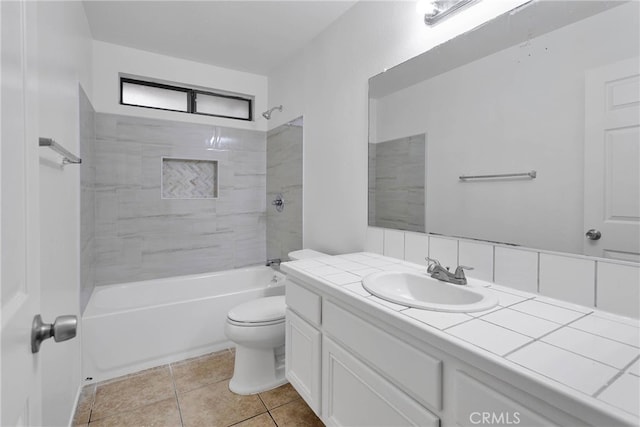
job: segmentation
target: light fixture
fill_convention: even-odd
[[[445,18],[459,11],[463,8],[480,0],[420,0],[417,4],[416,8],[419,13],[424,13],[424,20],[425,24],[430,26],[434,25]]]

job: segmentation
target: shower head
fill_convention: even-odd
[[[269,120],[271,117],[271,113],[276,109],[282,112],[283,108],[283,107],[281,104],[280,106],[274,107],[262,113],[262,115],[265,119]]]

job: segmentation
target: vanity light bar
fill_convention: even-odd
[[[431,26],[451,15],[463,8],[480,0],[430,0],[434,11],[425,14],[424,19],[425,24]]]
[[[466,175],[459,176],[459,180],[463,181],[471,179],[501,178],[522,177],[528,177],[534,180],[537,176],[537,172],[533,169],[532,171],[524,173],[497,174],[489,175]]]

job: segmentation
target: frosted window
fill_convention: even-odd
[[[209,95],[201,93],[196,93],[196,113],[237,118],[249,120],[250,118],[250,100],[244,99],[226,97]]]
[[[142,107],[182,112],[186,113],[208,115],[241,120],[252,120],[252,97],[248,95],[232,95],[228,93],[211,91],[183,86],[176,86],[155,82],[121,77],[121,104]]]
[[[173,90],[159,87],[149,86],[126,82],[122,81],[122,103],[130,105],[150,107],[155,108],[188,112],[188,92]]]

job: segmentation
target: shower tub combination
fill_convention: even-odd
[[[258,266],[248,268],[96,287],[82,317],[83,359],[83,376],[91,381],[101,381],[145,369],[228,348],[234,345],[225,337],[224,328],[228,310],[241,303],[265,296],[284,295],[284,275],[268,267]]]

